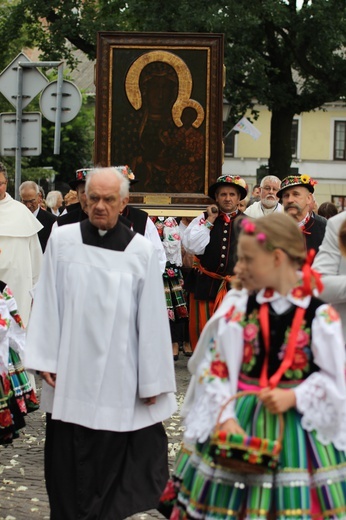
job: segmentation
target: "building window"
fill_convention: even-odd
[[[346,160],[346,121],[335,121],[334,134],[334,157],[333,155],[334,160]]]
[[[298,123],[299,123],[298,119],[294,119],[292,122],[291,137],[291,150],[292,158],[297,158],[298,154]]]
[[[232,157],[234,157],[235,139],[235,132],[233,131],[231,131],[229,135],[224,139],[224,147],[225,145],[224,152],[225,156]]]

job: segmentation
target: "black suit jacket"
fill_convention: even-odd
[[[47,211],[40,208],[38,212],[37,217],[38,221],[44,226],[38,233],[38,237],[40,241],[41,247],[43,252],[45,251],[46,245],[51,232],[52,227],[57,218],[52,213]]]

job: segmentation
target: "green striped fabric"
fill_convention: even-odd
[[[346,520],[346,454],[335,449],[332,445],[324,446],[318,441],[314,432],[310,433],[302,428],[300,415],[294,408],[284,414],[285,425],[283,447],[280,457],[280,468],[274,475],[268,472],[260,475],[245,475],[237,474],[236,470],[229,470],[215,465],[209,454],[208,442],[203,445],[198,445],[196,451],[184,461],[183,477],[177,504],[172,516],[173,520],[188,518],[214,520],[238,520],[242,517],[254,520],[267,520],[269,511],[273,518],[281,520],[311,520],[325,518],[337,520]],[[236,412],[240,424],[249,435],[270,438],[277,438],[279,423],[276,415],[271,415],[253,395],[245,395],[236,402]]]

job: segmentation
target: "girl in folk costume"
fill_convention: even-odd
[[[17,305],[12,293],[8,287],[4,282],[0,281],[0,444],[7,444],[12,442],[12,440],[18,436],[18,430],[25,426],[24,415],[35,410],[39,407],[35,393],[29,381],[27,374],[22,365],[20,357],[24,352],[25,338],[25,330],[20,315],[18,314]]]
[[[183,276],[181,269],[182,265],[182,249],[180,232],[178,224],[174,217],[153,217],[152,219],[156,227],[164,247],[167,259],[165,271],[163,274],[163,278],[166,301],[171,333],[173,354],[174,360],[177,361],[179,357],[179,344],[183,345],[184,354],[189,357],[191,354],[191,348],[185,337],[186,323],[188,320],[188,311],[187,304],[183,287],[184,283]]]
[[[250,284],[258,293],[228,297],[204,330],[195,353],[188,364],[193,375],[184,406],[186,429],[183,448],[177,458],[175,472],[161,499],[162,503],[173,501],[172,519],[243,519],[264,520],[270,518],[297,520],[346,519],[346,410],[345,351],[339,316],[333,308],[313,296],[311,286],[312,279],[321,290],[320,280],[305,261],[305,245],[298,226],[285,214],[274,214],[253,221],[244,220],[239,240],[236,273],[245,286]],[[247,472],[242,468],[246,446],[255,439],[275,439],[282,435],[281,450],[277,448],[279,442],[273,443],[273,459],[259,473]],[[215,449],[214,439],[238,441],[239,450]],[[232,455],[229,464],[223,463],[220,454]],[[240,453],[244,454],[242,463],[231,459]],[[237,399],[229,399],[240,391]],[[279,464],[273,472],[274,460]],[[216,424],[220,432],[215,431]]]

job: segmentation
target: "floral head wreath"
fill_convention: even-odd
[[[88,174],[94,168],[82,168],[75,171],[75,178],[69,182],[70,187],[74,190],[76,190],[77,186],[86,182],[87,173]]]
[[[301,186],[306,187],[312,194],[314,191],[314,186],[318,183],[308,175],[290,175],[282,180],[280,189],[277,193],[277,197],[281,197],[283,190],[295,186]]]
[[[85,181],[87,174],[94,168],[83,168],[85,169],[80,169],[76,170],[76,180],[79,181]]]
[[[270,250],[270,251],[274,249],[274,246],[268,242],[268,238],[266,234],[264,232],[260,232],[256,233],[256,226],[255,222],[251,221],[248,219],[244,218],[241,223],[241,225],[242,229],[245,234],[254,236],[258,242],[262,245],[265,245],[266,249]]]
[[[130,181],[130,185],[135,183],[138,182],[135,178],[135,176],[133,172],[128,165],[123,165],[119,166],[116,166],[116,169],[121,173]]]
[[[215,183],[209,187],[208,193],[209,197],[213,198],[215,201],[215,195],[217,188],[218,188],[224,185],[231,185],[235,186],[238,190],[241,196],[241,200],[247,196],[248,188],[247,184],[246,184],[245,180],[238,175],[223,175],[218,177]]]

